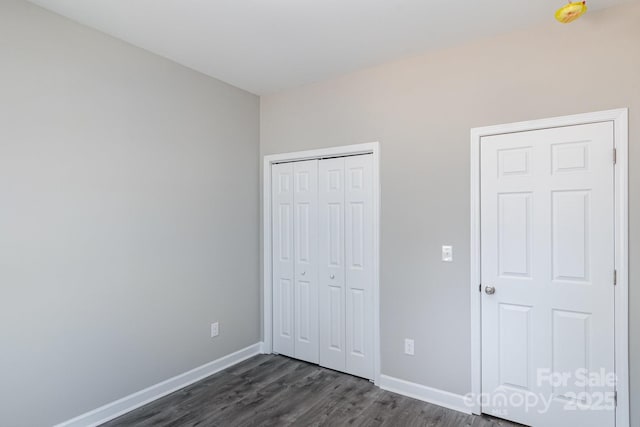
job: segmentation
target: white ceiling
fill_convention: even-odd
[[[553,13],[567,0],[31,0],[32,2],[94,28],[209,75],[254,93],[265,94],[329,78],[364,67],[481,37],[545,22],[554,22]],[[624,0],[588,0],[589,10],[595,10],[611,6]],[[581,20],[569,25],[582,25]]]

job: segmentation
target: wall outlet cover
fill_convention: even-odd
[[[219,323],[217,322],[211,324],[211,336],[212,338],[218,336],[219,334]]]
[[[414,355],[414,340],[412,339],[405,339],[405,348],[404,350],[405,354],[410,355]]]

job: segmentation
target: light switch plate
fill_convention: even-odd
[[[453,260],[453,250],[452,246],[442,246],[442,261],[445,262],[452,262]]]

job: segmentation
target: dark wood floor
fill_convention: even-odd
[[[122,416],[103,425],[108,427],[123,426],[204,426],[218,427],[241,426],[402,426],[457,427],[511,427],[516,425],[501,420],[468,415],[433,405],[379,389],[369,381],[282,356],[259,355]]]

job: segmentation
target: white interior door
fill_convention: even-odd
[[[274,352],[292,357],[294,356],[294,248],[294,207],[293,162],[272,165],[272,237],[273,301],[273,348]]]
[[[481,143],[482,369],[483,412],[533,426],[548,427],[607,427],[615,425],[614,382],[610,376],[614,373],[614,199],[613,126],[611,122],[590,124],[483,137]]]
[[[294,213],[294,274],[295,278],[294,295],[294,354],[296,358],[314,363],[319,363],[318,285],[317,281],[318,251],[318,199],[318,160],[307,160],[293,163]]]

